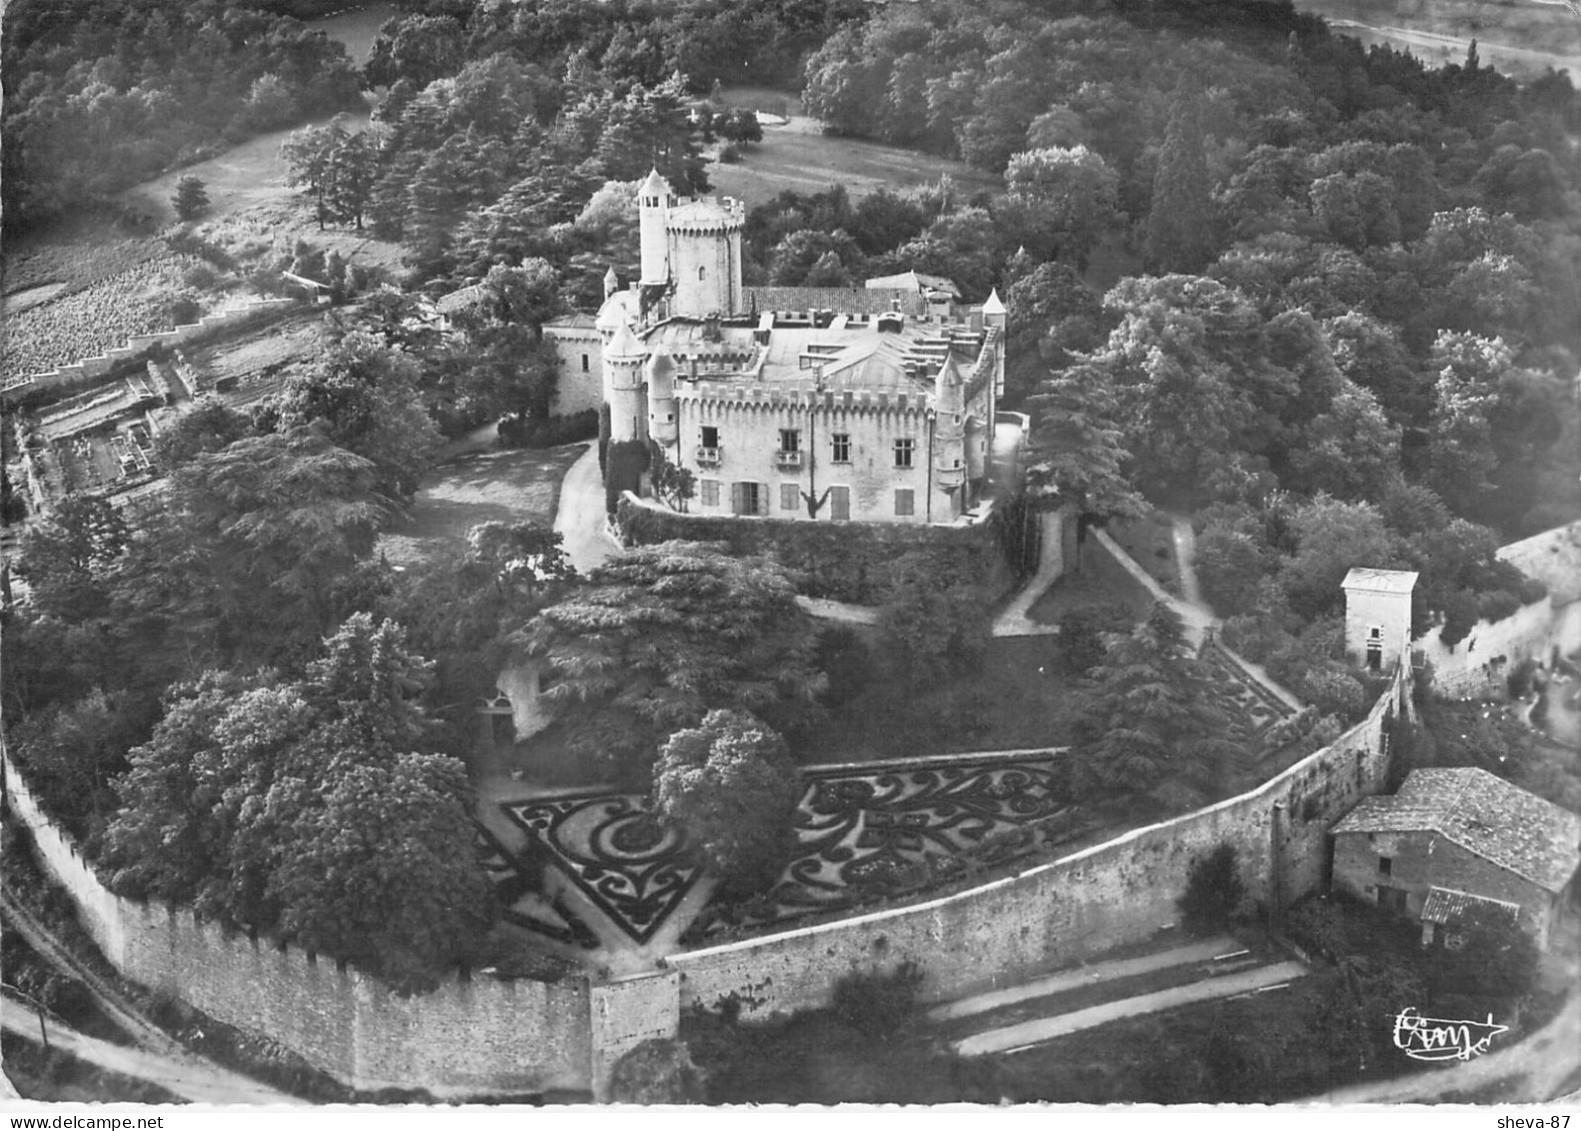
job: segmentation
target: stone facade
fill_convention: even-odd
[[[691,473],[696,486],[685,508],[693,513],[816,522],[861,522],[914,525],[974,522],[993,476],[992,443],[1003,380],[1004,308],[995,295],[978,309],[875,309],[867,302],[842,311],[816,307],[828,292],[806,292],[807,306],[762,311],[740,282],[740,240],[744,214],[738,201],[679,200],[655,172],[637,193],[643,258],[640,284],[621,292],[613,279],[595,326],[600,337],[610,442],[657,444],[668,462]],[[579,376],[584,354],[564,353],[562,382]],[[647,489],[646,481],[611,482],[612,492]],[[795,287],[774,290],[777,302],[795,302]]]
[[[1407,654],[1410,647],[1412,592],[1418,575],[1414,572],[1366,568],[1354,568],[1349,571],[1342,584],[1346,598],[1346,650],[1351,661],[1376,671],[1389,671]]]

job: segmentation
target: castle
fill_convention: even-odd
[[[991,483],[1012,481],[1006,453],[995,454],[996,401],[1003,393],[1006,310],[995,293],[981,306],[963,307],[937,288],[751,288],[741,284],[745,205],[732,199],[678,198],[655,170],[638,190],[642,278],[624,289],[612,270],[605,280],[605,300],[596,319],[577,316],[545,325],[545,335],[561,356],[563,390],[601,373],[607,486],[652,495],[649,461],[614,458],[621,445],[657,448],[667,462],[692,474],[692,494],[679,504],[693,513],[813,521],[942,524],[969,523],[981,518]]]

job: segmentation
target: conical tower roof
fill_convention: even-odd
[[[995,287],[981,309],[984,315],[1001,315],[1006,313],[1006,309]]]
[[[670,186],[654,166],[638,190],[640,196],[668,196],[671,191]]]
[[[641,359],[646,357],[647,351],[641,340],[634,334],[629,326],[623,322],[617,328],[605,349],[605,356],[614,359]]]

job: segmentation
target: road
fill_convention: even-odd
[[[598,460],[597,447],[594,443],[572,466],[564,478],[552,529],[563,536],[562,546],[567,557],[579,573],[584,575],[617,553],[616,545],[608,532],[605,505],[605,494]]]
[[[193,1053],[143,1015],[131,1001],[79,960],[52,932],[7,893],[0,890],[0,908],[8,927],[17,931],[41,959],[86,987],[101,1013],[142,1047],[135,1051],[78,1034],[88,1052],[77,1053],[92,1062],[160,1085],[173,1093],[204,1102],[301,1104],[296,1098],[213,1063]],[[7,997],[0,1018],[5,1027],[34,1038],[38,1033],[38,1017],[19,1002]],[[114,1051],[117,1063],[107,1063],[95,1057],[106,1054],[98,1046]],[[32,1018],[30,1024],[12,1019],[18,1009]],[[59,1024],[51,1021],[51,1041]],[[135,1054],[138,1059],[128,1063],[126,1056]],[[183,1089],[200,1089],[201,1096]]]
[[[50,1048],[60,1049],[100,1067],[153,1084],[195,1103],[267,1105],[306,1107],[305,1102],[192,1058],[177,1059],[142,1050],[116,1045],[81,1033],[58,1021],[49,1020],[44,1023]],[[37,1043],[41,1038],[39,1015],[29,1006],[6,993],[0,1013],[0,1027]]]

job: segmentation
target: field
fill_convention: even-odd
[[[418,494],[408,521],[393,528],[382,537],[377,550],[397,567],[435,557],[460,547],[470,526],[491,521],[510,523],[529,521],[551,526],[557,506],[561,483],[567,470],[586,448],[582,443],[540,451],[508,450],[463,456],[435,470]]]
[[[7,264],[4,323],[0,328],[0,378],[6,379],[51,369],[123,344],[131,335],[171,328],[167,299],[182,288],[182,274],[199,261],[172,253],[155,241],[119,240],[102,246],[91,243],[37,247]]]
[[[737,164],[710,164],[708,174],[715,193],[744,200],[749,208],[770,201],[782,190],[813,194],[841,184],[855,201],[883,187],[904,188],[936,181],[946,173],[966,196],[981,190],[999,191],[1001,180],[958,162],[864,140],[825,136],[816,120],[802,114],[796,95],[753,88],[725,88],[717,99],[728,106],[743,106],[777,114],[788,109],[786,125],[765,124],[763,142],[741,147],[742,160]]]

